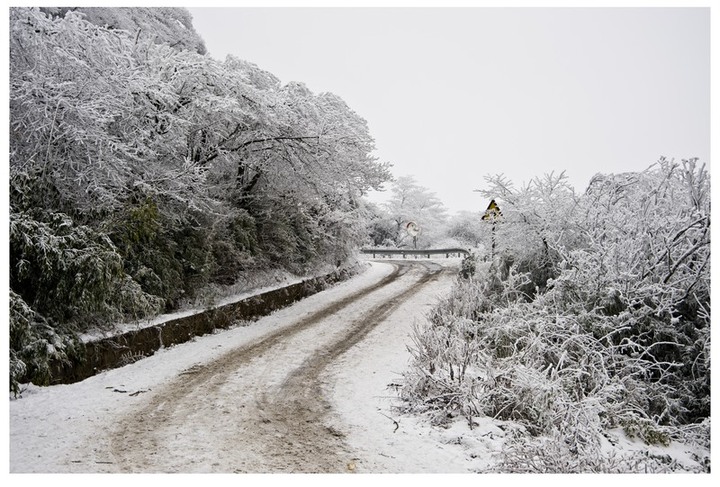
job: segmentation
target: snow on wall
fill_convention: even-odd
[[[187,316],[182,316],[147,327],[129,331],[110,337],[85,343],[85,353],[71,362],[51,361],[52,384],[69,384],[83,380],[105,370],[122,366],[153,354],[161,348],[186,342],[196,337],[233,326],[239,322],[254,320],[318,292],[333,284],[346,280],[357,272],[357,268],[338,270],[329,274],[305,280],[285,287],[264,292],[241,300],[198,312]]]

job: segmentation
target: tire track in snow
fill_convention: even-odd
[[[321,309],[291,325],[268,335],[255,343],[232,350],[213,362],[189,369],[149,398],[145,406],[122,422],[111,435],[111,450],[122,471],[145,472],[209,471],[228,472],[338,472],[346,470],[353,457],[337,431],[324,425],[323,419],[330,409],[329,403],[322,397],[319,375],[328,364],[359,341],[404,301],[421,290],[422,286],[437,278],[441,270],[433,270],[423,263],[398,263],[392,273],[377,283]],[[295,364],[282,364],[283,357],[295,354],[296,343],[306,331],[318,328],[330,318],[342,322],[341,313],[366,299],[371,307],[338,332],[337,326],[310,338],[315,340],[312,353]],[[398,285],[398,281],[405,281],[401,291],[373,303],[372,293],[387,286]],[[410,275],[401,280],[410,270],[423,266],[424,270],[418,279]],[[188,432],[187,424],[197,424],[197,429]]]
[[[320,348],[298,368],[291,373],[280,387],[264,395],[257,404],[258,410],[262,412],[262,423],[269,424],[281,425],[282,435],[268,435],[269,440],[259,445],[269,458],[274,460],[268,464],[268,471],[324,473],[337,472],[346,472],[353,469],[354,461],[358,460],[342,441],[343,434],[326,424],[322,419],[331,408],[330,404],[323,396],[319,376],[330,363],[360,341],[405,301],[422,290],[423,286],[436,279],[441,270],[434,270],[423,276],[400,293],[388,299],[368,313],[355,320],[345,334],[335,341]],[[292,418],[288,418],[288,411],[292,411]],[[283,455],[272,454],[283,450]]]

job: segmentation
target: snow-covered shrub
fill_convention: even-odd
[[[577,199],[571,192],[553,202],[564,217],[562,223],[546,222],[538,208],[531,210],[535,192],[508,193],[503,210],[507,230],[498,231],[498,256],[489,268],[481,267],[471,279],[458,279],[453,292],[432,312],[428,328],[415,331],[414,364],[408,373],[403,394],[411,407],[460,412],[469,419],[478,414],[521,423],[532,435],[558,437],[563,449],[576,458],[557,459],[569,471],[595,471],[590,459],[596,455],[602,432],[615,427],[648,443],[661,445],[684,436],[685,427],[709,417],[710,298],[709,289],[709,182],[706,172],[692,160],[677,164],[663,161],[641,174],[596,177],[585,195]],[[549,472],[556,468],[541,462]]]
[[[600,316],[591,324],[593,333],[609,348],[641,367],[646,381],[657,387],[667,387],[677,392],[667,397],[650,398],[646,410],[658,423],[674,423],[694,422],[709,416],[710,269],[710,206],[709,175],[693,160],[677,164],[662,159],[659,164],[645,173],[596,178],[589,187],[577,221],[586,245],[566,252],[567,275],[572,277],[576,295],[584,296],[583,300],[555,299],[560,306],[584,304],[586,310]]]
[[[129,306],[141,315],[156,311],[158,302],[137,289],[133,290],[126,285],[122,259],[117,249],[107,236],[86,226],[76,225],[67,215],[49,212],[35,215],[10,212],[10,287],[34,310],[41,315],[61,323],[96,322],[100,317],[119,318]],[[138,303],[145,303],[148,307],[141,309]]]
[[[464,257],[461,263],[460,276],[465,279],[468,279],[475,275],[477,264],[477,256],[471,253]]]
[[[455,246],[459,246],[467,248],[473,248],[478,247],[480,243],[485,239],[484,231],[485,224],[481,219],[481,215],[476,212],[463,211],[451,217],[448,222],[446,232],[447,236],[456,242]]]
[[[607,440],[611,435],[600,435],[591,443],[583,445],[580,454],[576,445],[569,444],[562,435],[555,433],[548,437],[534,438],[514,433],[506,443],[498,463],[491,471],[503,473],[554,473],[558,474],[577,473],[670,473],[678,471],[700,473],[710,473],[709,465],[703,460],[688,462],[679,465],[677,460],[673,459],[668,455],[656,454],[640,451],[619,451],[612,448],[612,441]]]
[[[211,258],[210,281],[222,285],[233,285],[244,271],[251,270],[259,266],[255,257],[258,252],[257,231],[255,221],[245,210],[238,210],[220,219],[213,225],[211,233],[208,237],[212,254]]]
[[[64,360],[79,353],[80,347],[69,333],[63,333],[38,314],[17,294],[11,290],[9,297],[9,328],[10,362],[9,372],[10,380],[10,389],[16,396],[20,391],[20,381],[29,380],[38,385],[47,385],[51,376],[48,362],[52,359]]]
[[[213,273],[218,270],[214,260],[213,243],[218,233],[214,227],[223,225],[221,219],[215,219],[215,226],[202,213],[180,208],[162,201],[158,204],[155,200],[148,198],[131,205],[123,211],[116,214],[107,226],[110,236],[121,254],[125,271],[148,293],[163,299],[168,310],[176,308],[180,299],[191,297],[193,292],[213,281]],[[234,250],[232,238],[226,233],[228,247]],[[176,211],[168,211],[174,207]]]

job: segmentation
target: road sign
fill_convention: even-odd
[[[482,220],[488,220],[493,222],[497,220],[502,217],[502,214],[499,207],[493,198],[490,203],[483,216],[482,215]]]
[[[416,237],[420,232],[420,228],[415,222],[411,221],[408,221],[406,225],[406,232],[411,236]]]
[[[496,224],[501,218],[502,214],[499,207],[493,198],[490,203],[483,216],[482,215],[482,220],[486,221],[490,221],[492,224],[492,228],[491,239],[492,243],[491,248],[491,258],[494,259],[496,246],[495,230]]]

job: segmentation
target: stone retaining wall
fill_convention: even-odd
[[[350,269],[342,269],[327,275],[309,279],[280,289],[270,291],[229,304],[210,309],[196,314],[171,320],[149,327],[131,331],[112,337],[86,343],[84,352],[82,356],[70,362],[51,362],[52,384],[69,384],[83,380],[105,370],[120,367],[154,354],[159,349],[188,341],[195,337],[210,333],[216,330],[229,328],[238,322],[254,320],[318,292],[331,285],[346,279],[358,272],[358,267]]]

